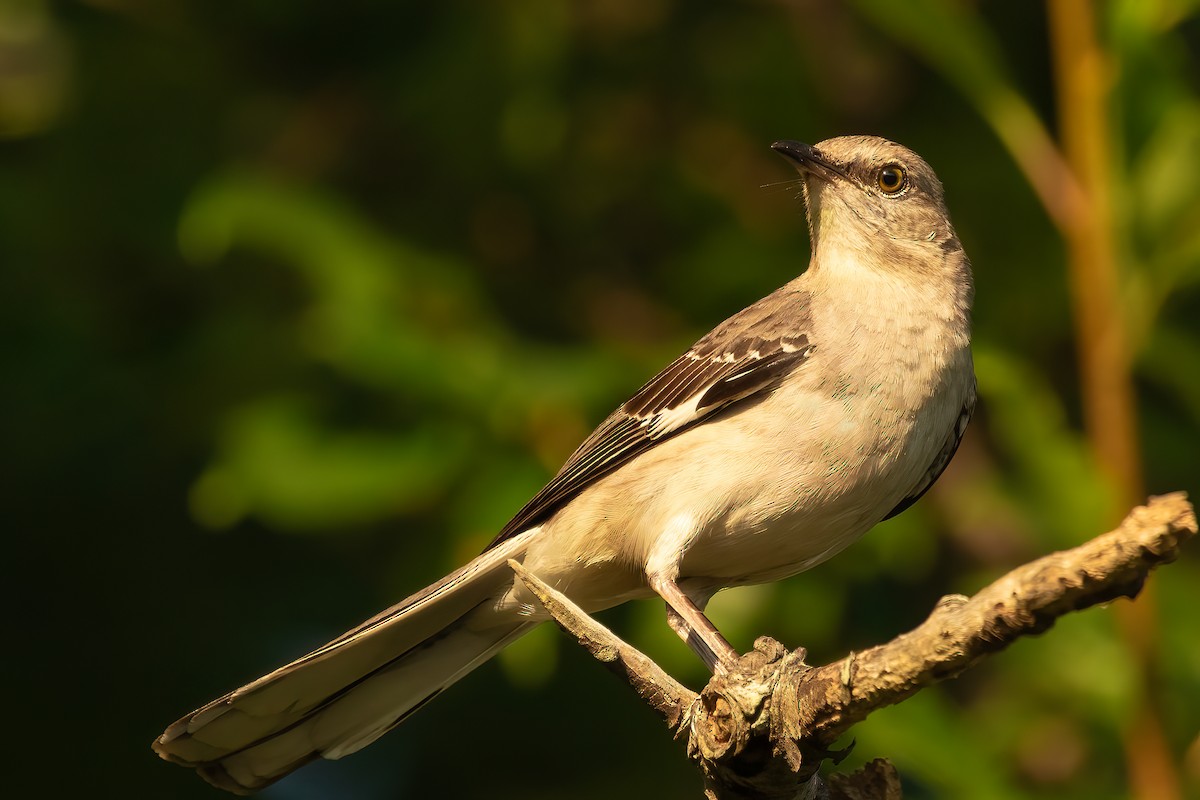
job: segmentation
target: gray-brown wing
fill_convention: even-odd
[[[558,474],[511,519],[488,548],[532,526],[540,524],[587,487],[661,441],[738,402],[775,388],[785,376],[805,361],[815,348],[804,331],[807,296],[781,290],[723,323],[659,373],[610,416],[570,456]]]

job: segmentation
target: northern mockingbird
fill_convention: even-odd
[[[771,146],[799,171],[813,250],[807,272],[725,321],[643,386],[588,437],[557,474],[502,530],[481,556],[453,573],[320,648],[174,722],[153,744],[161,757],[195,769],[217,787],[243,793],[260,789],[317,757],[336,759],[366,746],[547,616],[506,565],[513,558],[590,612],[657,593],[666,603],[669,624],[714,671],[726,669],[739,655],[701,612],[711,596],[721,588],[773,581],[801,572],[835,555],[879,522],[907,508],[931,486],[952,458],[975,405],[969,313],[973,290],[969,263],[948,217],[939,180],[921,157],[897,144],[870,136],[832,138],[814,147],[788,140]]]

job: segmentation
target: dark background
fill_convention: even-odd
[[[1030,130],[1061,143],[1075,113],[1054,76],[1062,45],[1039,3],[862,0],[701,4],[662,0],[382,3],[25,0],[0,6],[0,304],[10,633],[7,785],[26,797],[215,798],[217,791],[153,756],[149,742],[175,717],[321,642],[473,557],[613,406],[711,325],[794,276],[808,262],[805,228],[790,169],[767,149],[772,140],[873,132],[912,146],[937,168],[977,277],[976,334],[981,410],[957,459],[931,496],[822,568],[784,583],[719,595],[712,615],[740,648],[769,633],[825,662],[916,625],[944,592],[972,592],[1016,564],[1107,530],[1140,495],[1196,488],[1200,439],[1200,39],[1195,2],[1103,3],[1094,26],[1105,84],[1103,115],[1073,121],[1110,142],[1091,187],[1114,198],[1098,245],[1113,257],[1131,370],[1114,363],[1113,378],[1135,392],[1141,475],[1122,481],[1093,456],[1107,420],[1087,417],[1078,363],[1094,342],[1078,333],[1067,267],[1078,254],[1029,182]],[[913,798],[1200,797],[1200,564],[1196,547],[1153,579],[1151,599],[1087,612],[856,728],[851,765],[879,755],[894,759]],[[261,795],[267,798],[538,797],[698,797],[700,781],[658,721],[620,683],[545,626],[359,756],[309,767]],[[647,602],[611,611],[603,619],[695,687],[705,673],[663,623],[661,604]]]

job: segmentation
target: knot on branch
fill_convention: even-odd
[[[783,676],[809,669],[804,663],[805,650],[790,652],[780,643],[767,637],[759,637],[752,650],[743,656],[729,673],[715,675],[697,697],[691,719],[688,753],[699,764],[711,797],[731,798],[795,798],[806,780],[797,772],[801,758],[797,749],[794,757],[780,759],[774,722],[780,717],[773,708]]]
[[[765,711],[779,681],[782,663],[789,654],[782,644],[767,637],[759,637],[752,650],[743,656],[731,672],[714,676],[699,695],[692,717],[688,749],[691,756],[709,760],[716,760],[735,757],[745,750],[753,736],[769,733],[770,717]],[[800,661],[805,655],[800,651]]]

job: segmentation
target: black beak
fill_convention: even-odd
[[[832,181],[838,178],[847,178],[845,172],[824,158],[819,151],[809,145],[793,140],[781,140],[772,144],[771,148],[793,164],[796,169],[803,174],[812,175],[826,181]]]

